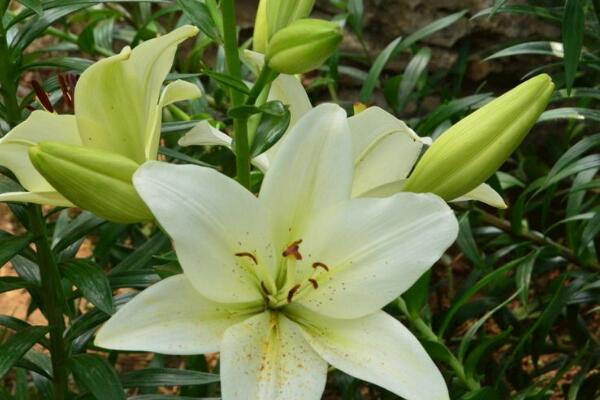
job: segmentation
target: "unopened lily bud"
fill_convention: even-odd
[[[316,69],[335,51],[342,39],[341,27],[337,24],[328,21],[313,19],[302,19],[294,22],[276,33],[269,42],[266,55],[266,61],[270,68],[278,72],[286,74],[300,74]]]
[[[420,160],[402,190],[412,192],[432,192],[447,200],[455,199],[474,189],[493,175],[510,155],[519,145],[545,109],[554,90],[554,85],[549,75],[543,74],[532,78],[477,110],[451,127],[438,138]]]
[[[152,220],[153,216],[139,196],[132,184],[132,176],[140,165],[128,158],[112,152],[55,142],[42,142],[29,149],[29,156],[32,163],[44,178],[59,192],[70,201],[80,207],[89,210],[110,221],[121,223],[132,223]]]
[[[260,0],[255,22],[253,41],[253,46],[254,50],[263,54],[266,52],[268,43],[272,36],[281,29],[287,26],[298,19],[305,18],[309,16],[314,6],[315,0]]]

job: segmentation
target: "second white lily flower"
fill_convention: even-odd
[[[439,197],[428,194],[400,193],[383,199],[371,198],[350,199],[354,172],[350,131],[344,110],[329,103],[309,111],[284,138],[266,174],[258,199],[233,180],[213,170],[195,166],[179,166],[149,161],[134,175],[134,183],[141,196],[172,239],[184,273],[166,279],[146,290],[118,311],[98,333],[95,344],[105,348],[150,351],[169,354],[193,354],[221,351],[222,396],[226,400],[258,399],[319,400],[324,390],[328,364],[360,379],[370,381],[409,400],[449,399],[444,379],[417,339],[397,320],[380,310],[413,284],[435,262],[456,238],[458,227],[453,212]]]

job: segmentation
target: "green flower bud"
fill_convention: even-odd
[[[266,55],[266,61],[270,68],[278,72],[286,74],[300,74],[316,69],[335,51],[342,39],[342,33],[341,28],[338,24],[322,20],[312,19],[301,19],[278,31],[272,38],[269,43]]]
[[[91,211],[108,220],[120,223],[132,223],[152,220],[153,216],[139,196],[132,184],[132,176],[139,166],[135,161],[113,152],[56,142],[42,142],[29,149],[29,156],[32,163],[39,172],[54,188],[70,201],[80,207]]]
[[[448,201],[457,198],[474,189],[489,178],[504,162],[519,145],[545,109],[554,90],[554,84],[548,75],[542,74],[528,80],[474,112],[454,125],[441,135],[425,153],[402,189],[411,192],[433,192]]]
[[[287,26],[298,19],[305,18],[309,16],[314,6],[315,0],[260,0],[255,21],[253,40],[253,46],[254,50],[263,54],[266,52],[268,43],[272,36],[281,29]]]

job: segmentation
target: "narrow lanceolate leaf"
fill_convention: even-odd
[[[105,359],[99,356],[90,354],[80,354],[72,357],[69,361],[69,367],[74,376],[76,381],[82,386],[88,389],[97,400],[103,400],[107,399],[116,400],[125,400],[125,394],[118,377],[115,371]]]
[[[106,276],[100,267],[91,262],[83,260],[74,260],[67,263],[62,270],[65,277],[72,283],[79,288],[85,297],[98,308],[108,314],[112,314],[114,310],[111,287]]]
[[[6,292],[14,290],[26,288],[30,288],[34,286],[31,282],[18,277],[8,276],[0,277],[0,293]]]
[[[209,9],[205,3],[199,0],[177,0],[177,3],[184,13],[194,25],[198,27],[202,32],[214,41],[220,41],[220,35],[219,30],[212,18]]]
[[[178,386],[201,385],[212,383],[219,382],[219,375],[196,371],[188,370],[183,370],[167,368],[152,368],[143,370],[130,372],[121,376],[122,385],[127,388],[132,387],[148,387],[171,386]]]
[[[41,15],[42,15],[43,11],[41,0],[18,0],[21,4],[35,12],[36,14]]]
[[[576,75],[582,49],[585,26],[585,11],[584,9],[585,1],[581,0],[568,0],[566,1],[562,27],[562,34],[564,50],[565,83],[567,87],[567,91],[570,92]]]
[[[31,234],[26,234],[22,236],[16,236],[8,235],[0,238],[0,267],[10,260],[22,250],[28,246],[32,239]]]
[[[35,343],[41,340],[48,330],[47,327],[36,326],[32,326],[21,330],[5,343],[0,345],[0,379],[4,377],[10,370],[23,356]]]
[[[398,93],[398,109],[401,110],[405,107],[409,99],[409,97],[416,85],[419,79],[425,70],[431,58],[431,50],[426,47],[419,50],[417,54],[410,61],[405,70],[400,83]]]

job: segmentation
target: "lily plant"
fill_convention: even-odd
[[[222,397],[227,400],[245,399],[320,400],[325,386],[328,364],[358,378],[369,381],[409,400],[450,398],[443,377],[418,340],[400,322],[380,309],[406,291],[444,252],[456,239],[458,227],[454,213],[442,199],[432,194],[400,193],[384,198],[352,198],[356,172],[350,120],[338,105],[324,104],[308,111],[283,138],[270,162],[258,198],[232,179],[212,169],[197,166],[147,162],[133,175],[134,186],[171,239],[184,273],[161,280],[124,305],[97,333],[95,343],[102,348],[186,355],[220,351]]]
[[[355,171],[352,192],[352,197],[382,197],[402,191],[403,186],[417,162],[423,150],[432,144],[431,138],[419,136],[401,120],[377,106],[371,106],[347,119],[352,137],[353,161]],[[312,109],[312,105],[302,84],[298,78],[292,75],[280,74],[271,84],[266,101],[280,101],[289,107],[291,118],[289,131],[300,118]],[[178,141],[181,146],[204,145],[221,145],[232,149],[232,138],[212,126],[206,121],[201,121]],[[482,183],[473,189],[449,201],[477,200],[497,208],[507,208],[503,198],[489,185]],[[275,145],[252,160],[252,164],[264,172],[269,168],[279,146]],[[246,50],[244,60],[254,71],[259,71],[264,63],[264,55]]]
[[[24,202],[69,207],[75,205],[92,211],[108,220],[127,223],[150,220],[153,216],[137,194],[131,183],[133,172],[145,161],[156,159],[159,145],[162,108],[172,103],[199,97],[202,93],[196,85],[180,80],[174,81],[162,88],[163,83],[172,66],[178,44],[197,34],[198,28],[186,25],[158,38],[147,41],[133,49],[125,47],[119,54],[97,62],[84,71],[77,83],[74,97],[75,115],[63,115],[41,110],[32,112],[30,116],[0,140],[0,164],[12,170],[26,191],[0,194],[0,201]]]

